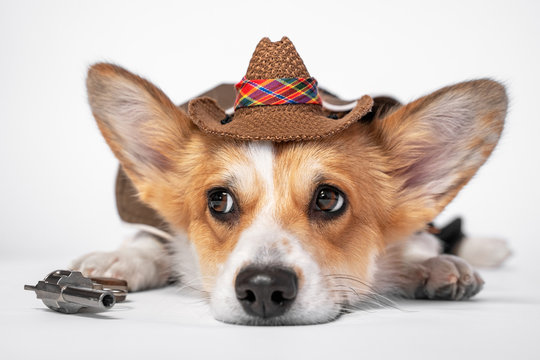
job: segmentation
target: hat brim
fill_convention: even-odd
[[[216,135],[230,137],[243,140],[266,140],[278,142],[285,141],[294,141],[319,139],[333,135],[344,130],[359,120],[370,111],[374,103],[370,96],[364,94],[357,102],[355,107],[343,117],[335,119],[325,116],[322,106],[314,104],[296,104],[261,106],[246,107],[238,109],[234,114],[230,122],[223,124],[222,120],[228,116],[219,106],[215,100],[209,97],[202,97],[190,101],[188,108],[189,117],[203,132]]]

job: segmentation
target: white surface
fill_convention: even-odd
[[[397,309],[388,308],[348,314],[335,322],[323,325],[288,327],[253,327],[229,325],[215,321],[211,316],[205,303],[188,295],[183,295],[174,287],[128,295],[128,303],[119,303],[106,313],[66,315],[47,310],[33,293],[22,291],[23,284],[37,282],[36,274],[44,274],[51,269],[51,260],[43,259],[32,264],[12,261],[1,263],[0,268],[1,274],[12,274],[4,279],[0,294],[2,299],[0,337],[3,343],[0,351],[5,359],[57,358],[86,359],[124,357],[128,358],[239,359],[392,359],[538,359],[540,345],[538,341],[540,312],[540,275],[514,260],[501,270],[482,272],[487,282],[486,289],[473,300],[465,302],[428,301],[404,301],[396,303]]]
[[[227,357],[232,358],[277,357],[288,358],[307,353],[314,358],[391,358],[539,358],[539,317],[540,242],[538,238],[540,183],[538,93],[540,54],[540,3],[536,1],[417,1],[285,2],[232,4],[224,1],[214,3],[167,1],[4,1],[0,2],[0,200],[0,267],[2,274],[0,324],[0,358],[49,358],[72,355],[76,349],[95,349],[103,344],[104,350],[141,357],[162,353],[179,358]],[[33,283],[84,252],[116,248],[126,232],[119,223],[114,207],[113,186],[116,162],[98,132],[87,105],[83,81],[88,64],[103,60],[115,62],[154,81],[178,104],[222,81],[234,82],[242,78],[255,45],[263,35],[275,40],[286,34],[293,40],[312,75],[324,86],[346,98],[385,93],[407,101],[453,82],[488,76],[505,82],[512,102],[503,139],[485,167],[440,217],[444,220],[458,214],[465,216],[467,232],[475,235],[498,236],[510,239],[515,255],[510,266],[485,274],[489,285],[476,301],[465,303],[405,303],[402,311],[386,310],[350,315],[332,324],[308,327],[267,329],[229,326],[212,321],[205,306],[176,295],[171,289],[132,295],[131,302],[101,316],[65,316],[44,310],[31,293],[22,292],[23,283]]]

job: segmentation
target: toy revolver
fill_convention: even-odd
[[[100,311],[107,310],[113,307],[116,302],[124,301],[127,295],[127,282],[123,280],[111,278],[94,277],[90,278],[84,277],[81,272],[65,270],[56,270],[48,275],[43,281],[39,281],[35,286],[25,285],[23,289],[35,291],[37,298],[42,300],[45,305],[51,309],[60,312],[69,314],[78,312],[83,308],[89,308]]]

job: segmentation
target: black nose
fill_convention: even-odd
[[[297,285],[298,281],[295,272],[290,269],[277,267],[259,267],[252,266],[242,269],[236,278],[235,285],[236,296],[246,312],[251,315],[266,319],[284,314],[293,302],[297,294]]]

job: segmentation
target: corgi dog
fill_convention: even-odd
[[[332,321],[344,313],[392,296],[414,299],[466,300],[477,294],[483,286],[483,279],[464,258],[442,253],[438,239],[426,230],[428,225],[458,193],[490,155],[501,135],[507,110],[506,90],[500,83],[487,79],[469,81],[446,87],[410,103],[371,113],[371,121],[354,121],[346,129],[327,136],[297,141],[275,141],[262,139],[245,139],[206,132],[192,120],[192,112],[183,111],[152,83],[113,64],[99,63],[90,67],[87,79],[88,99],[99,129],[137,191],[139,200],[158,212],[171,230],[168,234],[143,230],[115,251],[87,254],[74,261],[71,267],[88,275],[127,279],[131,292],[168,285],[171,278],[203,291],[215,319],[228,323],[258,325],[314,324]]]

